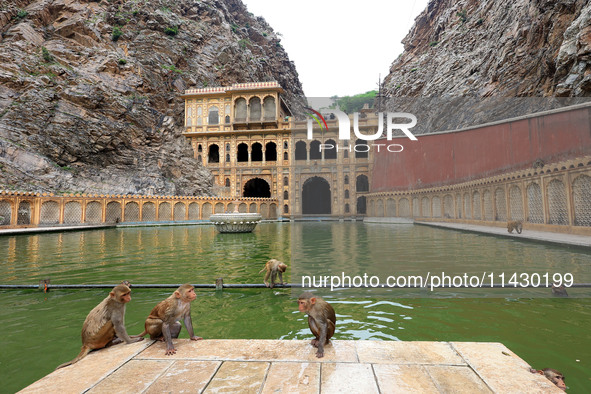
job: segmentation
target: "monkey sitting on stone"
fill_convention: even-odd
[[[507,224],[507,229],[509,233],[512,233],[514,229],[519,234],[521,234],[522,230],[522,221],[518,220],[516,221],[509,221]]]
[[[259,273],[261,273],[266,270],[266,274],[264,278],[264,284],[268,287],[273,288],[275,283],[275,279],[278,274],[280,280],[279,284],[285,284],[283,281],[282,274],[287,270],[287,265],[280,261],[275,259],[270,259],[265,266]],[[269,277],[271,277],[271,281],[268,282]]]
[[[565,376],[562,373],[554,369],[550,368],[545,368],[541,370],[536,370],[530,367],[530,372],[535,374],[539,374],[544,376],[559,388],[566,392]]]
[[[310,292],[305,292],[300,295],[298,299],[298,305],[299,311],[308,315],[308,321],[309,327],[315,337],[310,343],[317,348],[316,357],[321,358],[324,356],[324,346],[329,343],[335,331],[336,323],[336,315],[332,306],[321,298],[316,296]]]
[[[87,355],[92,350],[99,349],[125,341],[127,344],[137,342],[143,340],[143,338],[132,338],[127,334],[124,323],[125,308],[125,304],[131,301],[131,291],[129,287],[121,283],[115,287],[103,301],[89,312],[84,322],[81,335],[83,345],[79,354],[76,358],[69,362],[62,364],[55,369],[58,369],[76,363]]]
[[[192,301],[196,299],[196,295],[194,288],[191,284],[184,284],[174,291],[172,295],[159,303],[155,306],[148,317],[145,322],[145,330],[136,337],[142,337],[149,333],[151,339],[161,340],[166,342],[166,348],[165,355],[172,355],[177,352],[173,345],[172,338],[178,338],[182,327],[180,321],[181,317],[182,318],[191,340],[197,341],[203,338],[195,336],[191,316],[190,305]]]

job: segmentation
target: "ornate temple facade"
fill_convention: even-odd
[[[371,172],[372,154],[362,147],[358,149],[354,139],[347,141],[338,139],[338,120],[327,118],[326,127],[320,128],[316,125],[312,138],[308,138],[308,119],[297,121],[282,98],[284,91],[277,82],[235,84],[231,86],[186,90],[183,96],[185,103],[185,135],[192,145],[195,157],[214,174],[216,195],[226,197],[253,197],[278,199],[277,212],[260,212],[270,219],[281,217],[290,219],[308,217],[359,218],[364,217],[366,210],[365,194],[369,191],[369,176]],[[376,115],[363,112],[359,125],[360,130],[376,128],[377,121]]]

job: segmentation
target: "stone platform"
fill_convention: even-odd
[[[192,392],[287,393],[406,393],[410,392],[425,393],[563,393],[542,376],[529,373],[528,364],[500,343],[369,341],[336,340],[325,348],[325,357],[318,360],[308,340],[212,340],[193,341],[180,339],[175,341],[176,355],[164,356],[165,343],[147,340],[129,345],[120,345],[93,352],[75,365],[55,371],[24,389],[20,393],[163,393]],[[66,360],[56,360],[56,364]]]

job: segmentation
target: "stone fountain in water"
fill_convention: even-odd
[[[210,220],[215,226],[220,233],[243,233],[252,232],[256,226],[261,221],[262,217],[259,213],[240,213],[238,209],[240,202],[237,200],[233,202],[235,207],[233,213],[223,213],[213,214],[210,216]]]

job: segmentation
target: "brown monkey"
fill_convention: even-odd
[[[155,339],[166,342],[166,348],[165,355],[171,355],[177,353],[173,345],[172,338],[178,338],[182,326],[179,320],[182,318],[191,340],[201,340],[202,338],[194,335],[193,327],[190,310],[190,303],[197,298],[192,284],[183,284],[170,296],[156,305],[151,312],[145,322],[145,330],[137,337],[142,337],[149,333],[151,339]]]
[[[539,374],[544,376],[559,388],[566,392],[565,376],[562,373],[554,369],[550,368],[545,368],[541,370],[536,370],[530,367],[530,372],[535,374]]]
[[[287,269],[287,265],[282,262],[275,259],[270,259],[265,266],[259,273],[261,273],[266,270],[267,272],[264,278],[264,284],[268,287],[273,288],[275,283],[276,276],[279,275],[280,284],[284,284],[283,280],[282,275]],[[270,284],[268,281],[269,277],[271,278]]]
[[[552,284],[552,293],[554,296],[561,297],[568,297],[568,293],[567,293],[565,285],[556,286],[555,284]]]
[[[124,323],[125,306],[131,299],[131,291],[128,286],[120,284],[113,288],[107,297],[88,314],[83,324],[81,336],[83,345],[79,354],[76,358],[69,362],[62,364],[55,369],[58,369],[76,363],[87,355],[92,350],[99,349],[122,342],[131,343],[140,341],[144,338],[132,338],[127,334]]]
[[[308,314],[308,321],[309,327],[315,337],[311,344],[318,349],[316,355],[319,359],[324,356],[324,345],[328,344],[335,331],[336,319],[335,312],[331,305],[322,299],[309,292],[305,292],[300,295],[298,299],[298,306],[300,312]]]
[[[513,230],[517,230],[515,231],[519,234],[521,234],[522,230],[522,221],[518,220],[519,221],[509,221],[507,224],[507,229],[509,233],[512,233]]]

